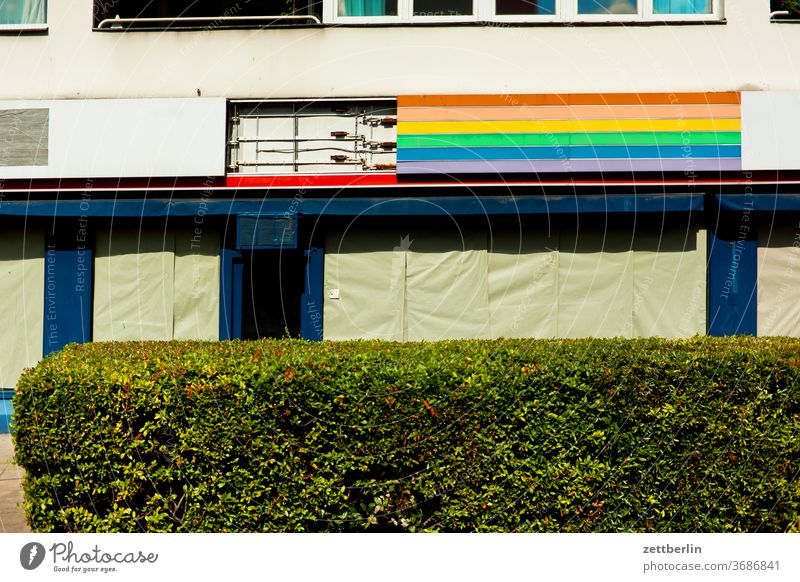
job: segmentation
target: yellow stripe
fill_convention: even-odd
[[[741,131],[741,119],[657,119],[649,120],[627,119],[615,120],[561,120],[497,121],[441,122],[398,122],[398,134],[453,134],[468,133],[472,134],[493,133],[579,133],[602,132],[651,132],[716,131]]]

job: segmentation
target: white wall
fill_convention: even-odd
[[[800,90],[800,25],[768,23],[769,0],[726,0],[727,25],[655,26],[565,26],[527,27],[487,26],[441,27],[418,26],[362,28],[334,27],[319,29],[182,32],[91,32],[92,0],[50,1],[48,36],[0,36],[0,99],[96,98],[101,97],[196,97],[198,88],[204,96],[239,97],[389,96],[420,93],[467,93],[679,91],[714,91],[748,89]]]

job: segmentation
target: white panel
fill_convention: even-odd
[[[24,368],[34,366],[42,356],[43,335],[44,287],[44,238],[42,233],[31,229],[5,228],[0,231],[0,326],[4,331],[3,348],[0,352],[0,388],[14,388]]]
[[[795,227],[784,225],[776,225],[769,229],[759,229],[759,236],[757,266],[758,271],[757,290],[757,335],[762,336],[781,336],[800,337],[800,298],[797,293],[800,288],[800,231]]]
[[[170,340],[173,335],[174,271],[174,234],[160,229],[144,230],[133,228],[115,228],[110,232],[98,232],[96,242],[93,325],[93,341],[154,340]]]
[[[800,92],[742,92],[742,165],[744,170],[796,170],[800,168]]]
[[[46,167],[12,167],[0,169],[0,178],[143,177],[220,176],[225,175],[226,135],[226,101],[222,99],[198,99],[134,99],[62,100],[38,103],[50,108],[50,127],[49,136],[50,164]],[[0,102],[0,108],[19,108],[20,102]]]

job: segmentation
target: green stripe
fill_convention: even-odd
[[[606,146],[617,145],[737,145],[741,143],[741,132],[735,132],[630,132],[628,133],[580,133],[570,134],[566,133],[544,134],[539,133],[519,134],[444,134],[422,135],[398,135],[398,147],[412,148],[427,147],[508,147],[547,146],[564,147],[572,145]]]

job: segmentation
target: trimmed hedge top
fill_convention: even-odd
[[[800,407],[798,403],[800,341],[698,338],[690,340],[475,341],[410,344],[373,342],[307,343],[298,341],[110,343],[68,347],[22,375],[15,400],[17,461],[26,469],[26,512],[35,531],[522,531],[526,532],[653,531],[797,531],[800,506]]]

